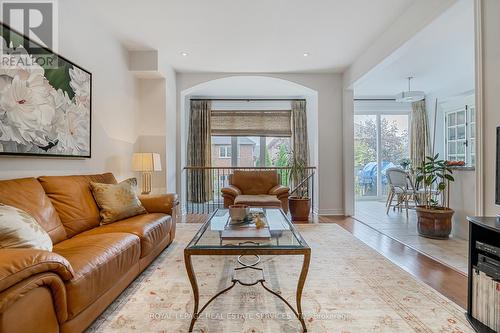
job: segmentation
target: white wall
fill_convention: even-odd
[[[318,157],[319,191],[318,200],[319,214],[343,214],[343,185],[342,162],[342,89],[341,75],[335,74],[253,74],[254,75],[265,76],[287,80],[317,91],[318,95],[318,143],[317,148],[319,152]],[[226,77],[247,75],[249,74],[233,74],[211,73],[202,74],[194,73],[178,73],[177,78],[177,84],[178,100],[181,101],[181,92],[187,89],[202,83]],[[181,103],[178,103],[178,112],[181,113]],[[179,161],[182,161],[181,156],[179,151]],[[179,170],[184,166],[179,164]],[[182,142],[179,136],[177,141]]]
[[[483,6],[482,29],[483,37],[482,41],[483,47],[483,69],[482,73],[483,77],[483,103],[484,108],[483,113],[483,132],[484,138],[483,147],[484,151],[483,162],[484,191],[483,195],[484,203],[484,211],[485,215],[494,215],[500,213],[500,208],[495,205],[495,183],[496,131],[496,127],[500,125],[500,43],[499,37],[500,25],[500,1],[496,0],[482,0]]]
[[[433,138],[434,125],[436,126],[435,143],[435,148],[434,146],[435,153],[439,153],[441,158],[446,158],[445,147],[445,121],[444,123],[445,112],[463,107],[466,105],[474,105],[474,91],[473,89],[466,92],[455,95],[444,94],[435,93],[426,95],[426,111],[428,115],[430,136],[431,142]],[[437,112],[435,111],[436,107],[436,98],[437,100]]]
[[[453,221],[452,235],[459,238],[468,239],[468,223],[465,217],[475,215],[475,207],[476,187],[475,170],[468,168],[454,168],[453,173],[455,181],[450,184],[450,207],[455,210]],[[436,127],[434,154],[439,153],[442,159],[446,159],[445,146],[445,123],[444,121],[445,111],[459,108],[468,105],[474,104],[474,93],[469,91],[463,94],[453,96],[437,93],[426,96],[426,110],[428,114],[430,137],[432,143],[434,126]],[[437,113],[435,111],[436,98],[438,101]]]
[[[166,160],[166,139],[165,135],[166,131],[166,82],[164,78],[152,79],[137,79],[138,95],[138,105],[139,109],[137,123],[137,127],[138,135],[135,150],[142,152],[152,152],[159,153],[161,157],[162,171],[154,172],[152,180],[153,193],[161,193],[166,191],[166,171],[167,167]],[[138,179],[140,183],[140,177]]]
[[[468,222],[466,216],[475,216],[475,201],[476,187],[475,170],[457,170],[459,169],[453,171],[453,176],[455,180],[450,186],[450,207],[455,211],[452,222],[452,236],[468,240]]]
[[[136,125],[137,99],[136,82],[134,78],[128,71],[127,52],[114,37],[109,34],[105,28],[97,23],[88,21],[90,16],[85,14],[85,4],[77,1],[59,1],[59,53],[93,73],[92,92],[92,159],[69,159],[8,157],[0,157],[0,178],[10,178],[27,176],[48,175],[73,174],[112,171],[119,180],[132,175],[130,163],[136,137]]]
[[[176,72],[168,63],[168,59],[161,54],[159,54],[159,73],[164,77],[166,82],[165,91],[165,135],[166,163],[165,167],[166,173],[166,191],[169,192],[178,193],[180,189],[180,185],[177,179],[177,145],[178,147],[177,135],[179,124],[179,120],[177,116],[177,91]]]

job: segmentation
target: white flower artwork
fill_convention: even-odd
[[[74,157],[90,157],[91,109],[91,74],[47,49],[43,49],[43,60],[51,57],[57,61],[55,66],[40,66],[37,56],[32,54],[20,44],[15,47],[11,39],[8,43],[7,33],[12,34],[11,30],[3,24],[0,33],[0,53],[1,57],[0,66],[0,154],[35,155]],[[21,35],[16,35],[21,38],[28,39]]]

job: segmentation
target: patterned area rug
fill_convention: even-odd
[[[298,228],[312,249],[312,260],[303,296],[303,307],[309,332],[347,333],[362,332],[437,332],[450,333],[473,332],[464,317],[464,310],[428,286],[420,282],[335,224],[298,225]],[[91,326],[87,332],[187,332],[193,307],[192,292],[183,263],[183,249],[200,226],[195,224],[180,224],[178,228],[175,242],[154,261]],[[267,292],[259,285],[248,287],[238,285],[214,301],[205,311],[195,325],[194,332],[301,332],[300,324],[291,311],[278,298]],[[229,286],[233,268],[237,267],[235,258],[225,257],[194,257],[193,263],[199,282],[202,305],[217,292]],[[261,259],[269,287],[280,292],[285,299],[294,304],[294,295],[302,258],[291,256],[268,256]]]

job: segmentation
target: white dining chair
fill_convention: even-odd
[[[406,215],[408,219],[409,200],[413,197],[415,200],[415,190],[411,181],[409,174],[404,170],[400,168],[395,167],[393,168],[388,168],[386,171],[386,175],[389,187],[388,197],[386,203],[386,214],[388,214],[391,206],[395,209],[398,208],[401,212],[403,203],[405,205]],[[395,196],[397,200],[395,205],[392,204]]]

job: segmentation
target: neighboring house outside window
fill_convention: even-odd
[[[225,136],[212,136],[212,167],[231,167],[232,165],[233,148],[231,144],[231,137]],[[238,141],[236,154],[238,162],[237,166],[255,166],[254,152],[256,144],[254,141],[243,137],[238,137]]]
[[[231,147],[230,145],[228,146],[218,146],[219,148],[219,158],[231,158]]]

